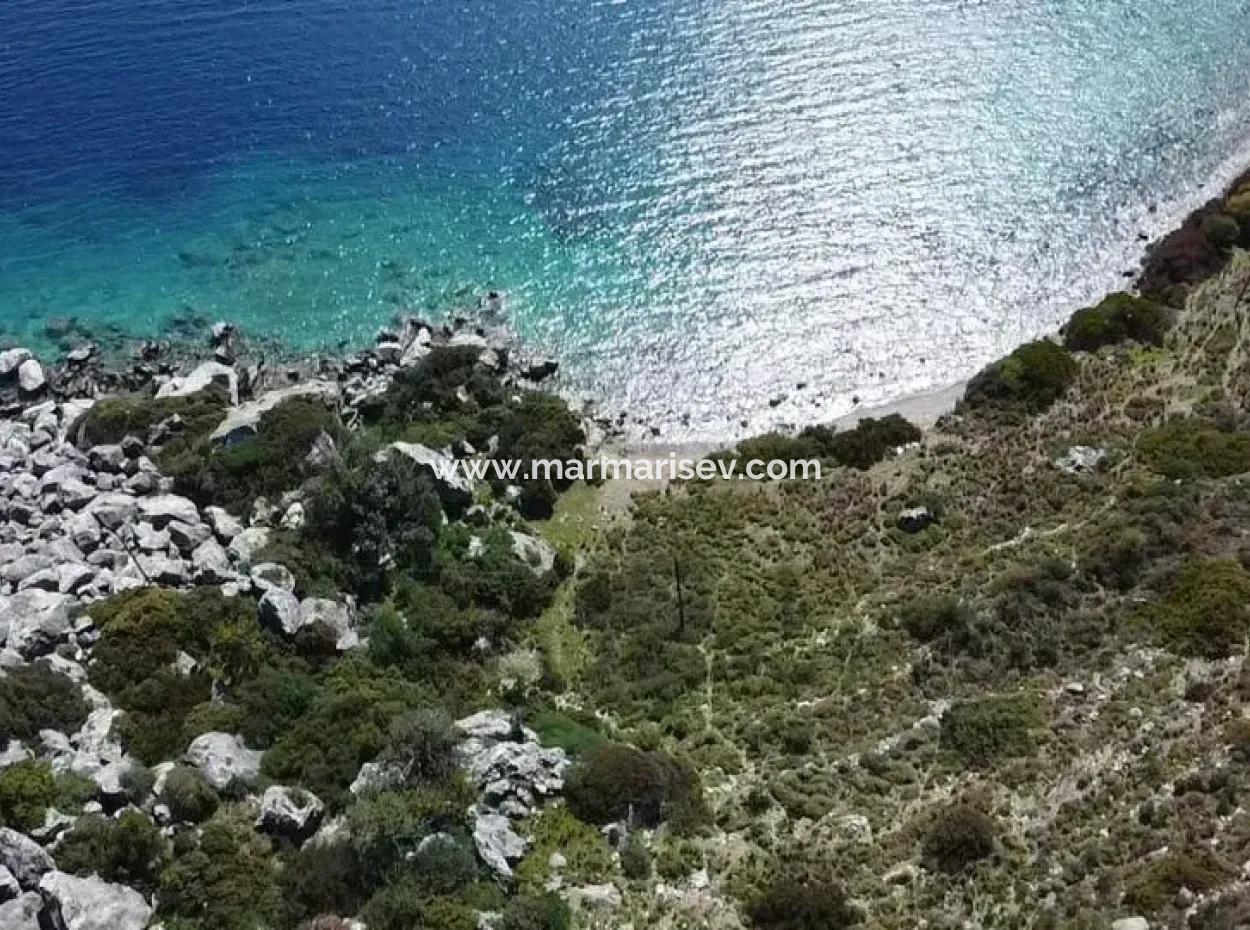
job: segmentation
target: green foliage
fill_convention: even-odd
[[[396,454],[377,459],[367,456],[335,464],[312,488],[306,507],[307,522],[302,537],[324,546],[342,565],[352,590],[371,599],[384,592],[395,574],[423,577],[433,572],[435,547],[443,513],[429,477],[409,458]]]
[[[1230,215],[1219,213],[1206,218],[1203,224],[1202,230],[1208,242],[1216,249],[1226,249],[1236,244],[1241,237],[1241,229],[1237,220]]]
[[[1219,478],[1242,474],[1250,470],[1250,433],[1224,431],[1197,418],[1180,418],[1143,432],[1137,446],[1139,453],[1152,468],[1169,478],[1177,479],[1198,477]]]
[[[457,831],[463,827],[466,814],[474,799],[471,789],[459,778],[444,783],[376,793],[359,799],[349,807],[346,813],[349,834],[364,876],[373,888],[380,886],[407,868],[423,840],[435,833]],[[471,868],[462,878],[467,881],[473,877]]]
[[[258,496],[273,499],[301,484],[311,474],[306,458],[314,443],[323,433],[337,440],[344,435],[338,415],[317,398],[294,397],[284,401],[262,415],[253,436],[225,448],[215,448],[205,439],[175,454],[167,451],[162,457],[162,466],[175,480],[178,491],[204,505],[215,504],[245,516]]]
[[[948,709],[941,721],[941,747],[969,765],[978,768],[991,766],[1005,758],[1028,755],[1035,750],[1036,732],[1045,725],[1039,699],[1035,695],[1020,693],[958,702]]]
[[[1171,322],[1171,313],[1166,306],[1151,300],[1120,292],[1106,297],[1097,305],[1079,310],[1070,318],[1063,331],[1065,346],[1074,351],[1093,351],[1104,346],[1117,344],[1131,339],[1146,345],[1161,345]]]
[[[637,840],[631,840],[620,853],[620,863],[623,874],[629,879],[637,881],[644,881],[650,878],[652,873],[652,857],[649,849]]]
[[[361,658],[353,657],[342,662],[324,677],[324,685],[311,700],[303,714],[281,733],[261,761],[264,774],[278,782],[299,784],[312,791],[333,809],[346,799],[346,791],[362,764],[375,758],[386,746],[390,722],[408,710],[421,705],[425,696],[419,689],[396,674],[379,669]]]
[[[226,598],[217,589],[203,588],[181,593],[153,587],[124,592],[91,606],[91,615],[101,630],[90,670],[93,683],[126,712],[120,731],[131,751],[142,761],[151,765],[178,754],[196,734],[187,724],[190,711],[209,697],[212,676],[227,684],[251,674],[259,663],[262,644],[258,634],[254,602],[244,598]],[[172,667],[180,651],[185,651],[198,661],[200,668],[185,676]]]
[[[1183,888],[1199,895],[1221,888],[1234,877],[1232,871],[1209,850],[1200,848],[1171,852],[1145,866],[1137,869],[1125,888],[1124,905],[1146,913],[1156,912],[1172,904]]]
[[[407,876],[385,886],[368,901],[361,916],[370,930],[412,930],[417,927],[426,930],[476,930],[477,918],[475,910],[467,904],[454,898],[431,896],[421,880],[414,876]]]
[[[384,753],[384,758],[401,766],[411,781],[439,782],[451,779],[459,769],[456,752],[460,737],[447,713],[438,710],[420,709],[396,718],[390,725],[388,745]]]
[[[572,917],[568,907],[556,894],[549,894],[520,896],[511,899],[505,908],[498,926],[499,930],[568,930],[572,925]]]
[[[574,884],[599,884],[608,880],[612,872],[612,854],[606,840],[595,827],[578,820],[566,807],[547,807],[527,823],[527,831],[531,844],[530,850],[517,868],[517,886],[524,892],[540,892],[545,888],[550,877],[549,859],[555,852],[564,856],[566,865],[559,871],[565,881]]]
[[[182,424],[175,440],[167,444],[164,454],[177,454],[211,433],[224,418],[229,403],[224,392],[213,387],[195,394],[157,399],[134,396],[103,397],[85,413],[78,423],[80,445],[84,448],[104,444],[116,444],[129,435],[146,441],[152,427],[175,416]]]
[[[956,654],[967,649],[973,640],[976,615],[972,609],[953,597],[940,596],[920,600],[907,604],[901,612],[900,621],[903,628],[919,642],[927,644],[937,643],[944,653]]]
[[[708,819],[700,779],[692,767],[662,752],[645,752],[623,744],[607,743],[587,753],[571,770],[564,788],[569,809],[579,818],[590,823],[604,824],[623,819],[652,828],[667,819],[678,833],[695,828]]]
[[[1171,584],[1165,597],[1157,603],[1144,608],[1145,619],[1159,631],[1166,642],[1184,655],[1208,658],[1221,658],[1234,654],[1243,646],[1250,623],[1250,575],[1233,559],[1204,559],[1191,561],[1183,566]]]
[[[481,551],[471,558],[466,553],[447,554],[441,562],[438,584],[462,607],[473,605],[495,610],[515,619],[527,619],[535,617],[551,603],[558,581],[553,570],[539,575],[513,551],[512,537],[501,528],[480,535]]]
[[[930,868],[947,873],[958,873],[973,864],[990,856],[994,851],[997,826],[987,814],[973,806],[963,803],[955,803],[939,812],[928,827],[923,842],[923,857]]]
[[[216,792],[196,769],[183,765],[177,765],[167,773],[161,792],[161,799],[169,808],[174,819],[179,822],[199,823],[211,817],[217,810],[220,800]]]
[[[862,918],[858,910],[851,905],[843,888],[832,881],[813,881],[809,879],[782,877],[772,882],[748,904],[747,912],[753,926],[759,930],[839,930],[859,924]]]
[[[302,846],[292,857],[283,874],[283,897],[294,920],[305,920],[328,914],[357,914],[364,905],[372,889],[367,886],[355,849],[346,838],[315,838]]]
[[[77,731],[86,719],[88,710],[78,685],[65,676],[55,671],[45,662],[37,662],[27,665],[21,665],[5,670],[0,678],[0,746],[13,739],[28,741],[36,737],[40,730],[49,729],[69,733]]]
[[[1031,412],[1039,412],[1047,408],[1063,395],[1076,378],[1078,365],[1066,349],[1051,342],[1043,340],[1021,346],[1005,358],[993,363],[970,380],[964,396],[964,403],[973,408],[1013,408]]]
[[[61,840],[56,849],[56,859],[59,869],[81,875],[97,874],[106,881],[122,883],[150,892],[155,886],[168,852],[167,844],[159,829],[140,811],[129,808],[116,819],[98,815],[87,815],[78,820],[71,831]]]
[[[840,464],[862,470],[866,470],[876,463],[885,460],[896,448],[920,441],[922,434],[918,428],[897,413],[879,419],[867,418],[861,419],[854,429],[832,435],[824,444],[826,454]],[[805,435],[813,435],[805,431]]]
[[[584,722],[556,710],[542,710],[527,721],[529,725],[537,734],[542,745],[563,748],[571,757],[577,757],[607,742],[607,738],[594,727],[590,718]]]
[[[582,456],[578,449],[586,439],[579,422],[562,399],[554,395],[527,391],[517,403],[510,403],[507,414],[499,424],[498,433],[499,443],[494,456],[499,459],[517,460],[527,463],[539,460],[581,461]],[[522,515],[531,520],[545,520],[552,516],[557,492],[566,490],[571,482],[553,482],[546,478],[531,477],[520,482],[521,494],[518,505]]]
[[[46,809],[54,804],[58,796],[58,788],[51,768],[45,763],[27,759],[0,772],[0,823],[26,833],[43,825]]]
[[[179,926],[201,930],[249,930],[280,925],[285,911],[277,861],[272,855],[269,842],[254,829],[251,814],[242,807],[222,809],[195,834],[183,835],[187,845],[177,849],[175,858],[160,876],[157,898],[161,918],[181,918]]]

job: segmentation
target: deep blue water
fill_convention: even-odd
[[[150,335],[178,313],[227,318],[306,348],[364,341],[397,310],[442,314],[497,286],[509,292],[509,311],[524,336],[563,353],[572,384],[668,424],[668,433],[725,434],[741,421],[808,420],[958,379],[1020,339],[1044,331],[1135,263],[1140,231],[1155,233],[1250,158],[1250,0],[835,0],[479,0],[472,2],[372,0],[4,0],[0,5],[0,339],[52,350],[43,329],[52,317]]]

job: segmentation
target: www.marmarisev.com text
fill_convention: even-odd
[[[821,479],[821,463],[817,460],[774,460],[696,459],[671,457],[658,459],[594,458],[584,460],[446,459],[433,465],[433,470],[440,481],[456,479],[518,481],[545,479],[558,482],[610,480],[751,480],[755,481],[816,480]]]

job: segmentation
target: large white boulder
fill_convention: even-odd
[[[246,784],[255,782],[259,775],[262,752],[247,749],[240,737],[220,732],[211,732],[200,735],[193,740],[186,753],[186,760],[198,769],[208,783],[217,790],[224,790],[236,781]]]
[[[144,930],[152,914],[152,908],[140,893],[126,886],[106,882],[95,876],[82,878],[58,871],[52,871],[44,875],[39,884],[39,891],[43,897],[49,922],[57,930]]]

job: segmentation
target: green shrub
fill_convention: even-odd
[[[270,842],[254,830],[254,815],[241,807],[222,809],[196,833],[185,834],[173,860],[161,873],[156,897],[159,904],[158,915],[169,923],[171,918],[179,919],[177,926],[206,930],[255,930],[259,927],[281,926],[285,913],[278,861],[271,853]]]
[[[159,829],[138,810],[125,810],[116,820],[100,815],[88,815],[80,818],[57,845],[56,859],[59,869],[81,875],[97,874],[106,881],[122,883],[150,892],[154,888],[167,855],[167,844]]]
[[[324,543],[346,569],[351,589],[366,597],[375,598],[387,589],[392,574],[427,576],[433,571],[436,542],[443,518],[440,503],[429,478],[407,457],[396,454],[377,460],[372,458],[338,463],[314,485],[306,505],[307,520],[303,537]]]
[[[1076,378],[1078,365],[1066,349],[1044,339],[1021,346],[1005,358],[993,363],[971,379],[965,392],[964,403],[973,408],[1017,408],[1031,412],[1039,412],[1047,408],[1063,395]]]
[[[474,557],[449,557],[444,560],[439,572],[439,585],[462,607],[473,605],[499,611],[512,618],[523,619],[535,617],[551,603],[558,581],[553,571],[539,575],[513,552],[510,537],[503,530],[485,534],[482,550]]]
[[[1170,421],[1162,426],[1144,431],[1138,442],[1137,449],[1147,463],[1155,470],[1172,479],[1198,477],[1221,478],[1250,472],[1250,433],[1226,432],[1196,418],[1183,418]]]
[[[134,756],[151,765],[180,753],[195,734],[188,725],[190,711],[208,699],[213,676],[226,685],[249,674],[258,666],[261,648],[254,602],[245,598],[227,598],[217,589],[203,588],[184,593],[155,588],[130,590],[92,605],[90,614],[102,631],[89,668],[91,680],[126,712],[118,730]],[[185,651],[199,662],[198,669],[185,676],[172,667],[180,651]]]
[[[572,918],[569,908],[557,895],[549,893],[541,895],[532,895],[515,897],[508,901],[498,925],[498,930],[568,930],[572,925]]]
[[[1126,906],[1147,913],[1161,910],[1172,904],[1183,888],[1199,896],[1215,890],[1226,884],[1234,877],[1232,871],[1209,850],[1198,848],[1171,852],[1141,868],[1135,869],[1135,873],[1126,886],[1123,899]]]
[[[322,839],[317,838],[304,844],[293,856],[288,867],[283,871],[283,896],[294,919],[305,920],[328,914],[357,914],[374,889],[367,884],[354,848],[347,838]]]
[[[761,930],[839,930],[859,924],[863,916],[850,902],[843,888],[834,882],[792,878],[781,878],[771,883],[748,904],[747,912],[753,926]]]
[[[650,851],[639,841],[632,839],[620,853],[620,863],[623,874],[629,879],[637,881],[644,881],[650,878],[652,873],[652,859]]]
[[[424,930],[476,930],[478,925],[476,911],[467,904],[453,898],[431,896],[417,877],[406,876],[381,888],[367,903],[361,916],[369,930],[413,930],[418,927]]]
[[[55,803],[58,795],[57,785],[51,768],[45,763],[29,760],[18,763],[0,772],[0,824],[14,828],[21,832],[27,833],[43,825],[46,810]]]
[[[899,414],[891,414],[880,419],[864,418],[851,430],[834,434],[826,443],[827,455],[842,465],[862,470],[867,469],[890,456],[895,449],[922,440],[922,432]]]
[[[573,767],[566,782],[565,791],[569,809],[579,818],[590,823],[602,824],[625,819],[652,828],[667,819],[678,831],[692,829],[707,818],[700,780],[691,767],[662,752],[645,752],[627,745],[608,743],[590,751]]]
[[[903,629],[921,644],[939,644],[940,651],[953,655],[968,649],[975,635],[976,615],[972,609],[953,597],[941,596],[908,603],[902,610],[900,620]]]
[[[13,739],[28,741],[34,739],[41,730],[49,729],[72,734],[81,727],[88,714],[88,708],[82,697],[80,687],[67,677],[55,671],[45,662],[36,662],[29,665],[21,665],[5,670],[0,678],[0,746]]]
[[[456,831],[463,826],[467,811],[473,802],[473,793],[462,780],[457,779],[443,784],[380,792],[360,798],[348,808],[346,815],[349,835],[367,881],[376,887],[392,879],[399,872],[407,868],[422,841],[434,833]]]
[[[606,839],[597,828],[578,819],[564,806],[557,807],[549,806],[528,821],[526,831],[531,845],[528,853],[516,870],[517,888],[524,893],[537,893],[545,889],[552,873],[550,858],[555,853],[561,854],[566,861],[559,873],[567,884],[602,884],[610,879],[613,870],[612,853]]]
[[[1028,693],[957,702],[948,709],[941,719],[941,747],[973,767],[990,766],[1005,758],[1027,755],[1035,751],[1036,731],[1044,726],[1044,718],[1038,698]]]
[[[177,452],[211,433],[222,421],[228,408],[228,399],[223,391],[211,387],[196,394],[158,399],[139,397],[108,397],[100,399],[81,418],[78,425],[79,443],[83,448],[104,444],[116,444],[129,435],[146,441],[152,427],[172,417],[178,417],[181,427],[176,440],[167,444],[165,452]]]
[[[923,856],[929,868],[948,873],[956,873],[991,855],[994,851],[997,829],[993,820],[983,812],[968,804],[956,803],[947,807],[937,815],[927,829],[923,842]]]
[[[1193,560],[1182,567],[1162,600],[1144,609],[1145,617],[1162,635],[1165,641],[1184,655],[1208,658],[1222,658],[1233,654],[1242,647],[1250,622],[1250,575],[1233,559]]]
[[[540,741],[546,746],[562,748],[572,757],[577,757],[607,742],[607,738],[591,725],[589,717],[585,723],[559,711],[542,710],[527,721],[529,725],[538,735]]]
[[[457,748],[460,738],[448,714],[438,710],[423,709],[410,712],[394,720],[390,725],[388,745],[384,753],[384,758],[403,767],[412,781],[441,782],[452,778],[458,770]]]
[[[179,822],[199,823],[211,817],[217,810],[220,800],[215,790],[210,786],[197,769],[183,765],[177,765],[167,773],[161,792],[161,799],[169,808],[174,819]]]
[[[1236,245],[1241,237],[1241,229],[1237,220],[1228,214],[1219,213],[1208,217],[1204,220],[1202,230],[1208,242],[1216,249],[1226,249]]]
[[[1101,347],[1120,343],[1131,339],[1146,345],[1161,345],[1171,322],[1171,314],[1167,307],[1154,301],[1120,292],[1108,296],[1097,305],[1079,310],[1070,318],[1063,331],[1065,346],[1074,351],[1093,351]]]
[[[175,454],[167,451],[161,458],[162,467],[174,478],[178,491],[202,504],[217,504],[236,514],[247,515],[257,497],[276,498],[300,485],[312,473],[306,459],[316,440],[324,433],[334,439],[341,439],[344,434],[338,415],[317,398],[295,397],[284,401],[262,415],[258,423],[255,435],[225,448],[216,448],[206,439]]]

